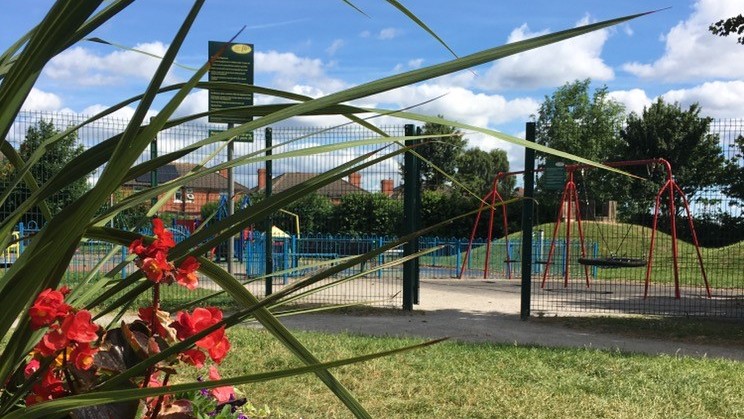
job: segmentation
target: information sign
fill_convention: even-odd
[[[254,84],[254,52],[252,44],[230,43],[214,41],[209,41],[209,58],[222,51],[221,55],[213,62],[208,74],[208,81],[231,82],[249,84]],[[219,110],[239,106],[246,106],[253,105],[253,97],[252,93],[246,93],[209,89],[209,110]],[[233,115],[209,115],[209,122],[242,124],[251,120],[253,118]]]

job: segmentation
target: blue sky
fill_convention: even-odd
[[[477,68],[474,73],[466,71],[357,102],[363,105],[405,107],[445,94],[443,98],[417,109],[421,113],[436,114],[518,135],[544,98],[563,83],[591,77],[595,88],[606,84],[615,99],[625,104],[628,110],[639,112],[659,96],[686,106],[699,101],[705,114],[718,118],[744,118],[744,46],[736,44],[735,38],[716,38],[706,31],[710,22],[744,12],[744,0],[618,0],[614,1],[580,0],[482,1],[405,0],[401,1],[437,32],[457,53],[463,55],[516,40],[591,22],[654,9],[670,8],[623,25]],[[319,97],[373,79],[449,60],[449,52],[385,1],[361,0],[354,2],[370,16],[363,16],[339,0],[283,1],[208,0],[177,61],[185,65],[198,66],[206,60],[208,40],[229,40],[243,25],[247,27],[236,40],[256,45],[256,84]],[[152,58],[84,41],[50,62],[24,107],[30,110],[47,110],[89,114],[142,91],[158,62]],[[139,2],[93,35],[162,55],[191,3],[181,0],[148,0]],[[20,1],[7,1],[0,17],[0,48],[5,48],[43,16],[51,0]],[[471,144],[487,150],[498,147],[508,150],[514,167],[519,167],[522,150],[480,135],[467,134]],[[207,94],[194,93],[179,112],[188,113],[206,109]],[[168,81],[182,81],[190,75],[187,70],[175,69]],[[335,118],[302,122],[323,125],[334,124]],[[400,123],[389,119],[384,123]]]

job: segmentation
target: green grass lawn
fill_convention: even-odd
[[[444,342],[428,348],[334,370],[339,379],[356,395],[374,417],[391,418],[744,418],[744,364],[735,361],[639,355],[580,349],[556,349],[502,345]],[[277,417],[300,418],[325,418],[350,417],[349,413],[313,375],[239,387],[241,391],[257,406],[267,405],[280,413]],[[223,377],[300,365],[286,350],[264,331],[235,327],[230,332],[233,350],[220,367]],[[331,360],[394,348],[421,342],[417,339],[375,338],[342,334],[298,333],[299,339],[322,360]]]

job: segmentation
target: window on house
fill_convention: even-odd
[[[184,202],[184,197],[186,203],[193,203],[195,200],[195,196],[192,188],[181,188],[175,192],[173,198],[173,202],[180,203]]]

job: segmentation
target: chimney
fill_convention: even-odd
[[[359,173],[353,173],[348,176],[349,180],[349,183],[359,188],[361,188],[361,174]]]
[[[257,172],[258,172],[258,186],[257,186],[259,190],[262,190],[266,188],[266,169],[264,168],[259,168]]]
[[[220,176],[226,179],[227,179],[228,175],[228,169],[226,168],[222,168],[224,169],[220,169],[218,173],[219,173]]]
[[[391,179],[383,179],[381,182],[381,191],[385,196],[390,197],[393,195],[393,191],[394,189],[393,184],[393,180]]]

